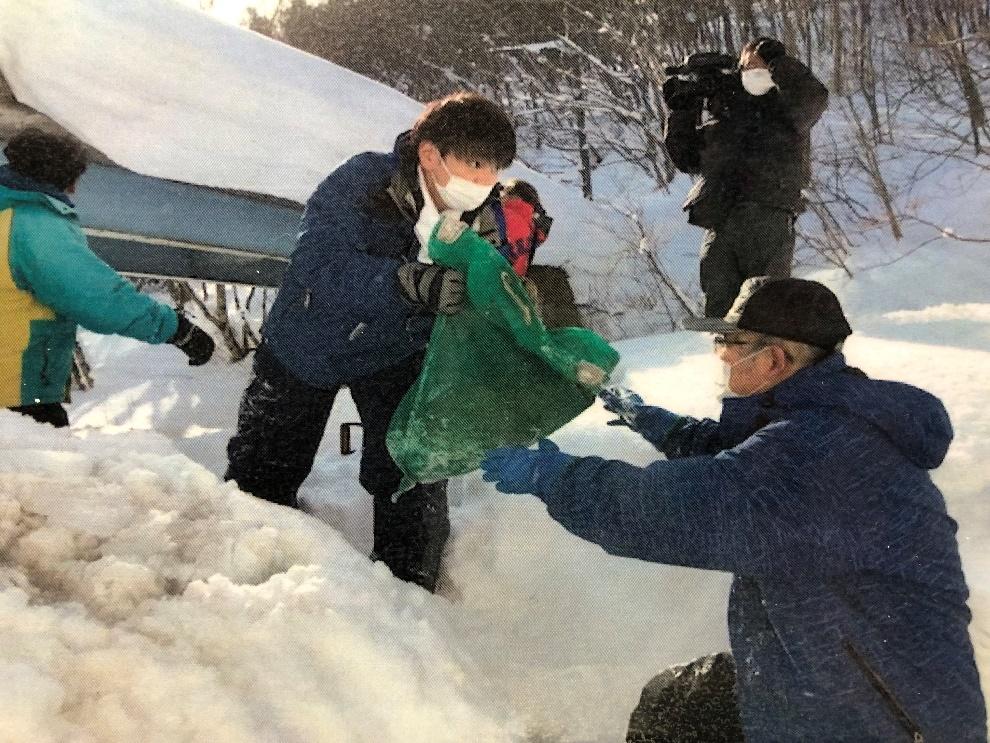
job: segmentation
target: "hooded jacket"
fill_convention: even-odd
[[[123,335],[154,343],[166,342],[175,335],[178,322],[176,311],[143,294],[90,251],[69,197],[17,174],[7,166],[0,166],[0,406],[7,407],[64,401],[71,371],[77,324],[98,333]]]
[[[927,742],[966,743],[986,740],[986,714],[968,629],[970,615],[956,539],[957,528],[928,472],[944,461],[953,433],[945,408],[931,394],[906,384],[868,379],[835,354],[760,395],[725,400],[720,421],[689,419],[660,442],[668,459],[643,468],[597,458],[578,458],[539,496],[547,503],[550,515],[575,534],[604,547],[610,553],[652,561],[734,573],[727,615],[742,719],[747,743],[766,741],[911,741],[915,726]]]

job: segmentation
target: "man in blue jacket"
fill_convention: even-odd
[[[84,144],[68,134],[28,126],[14,135],[3,150],[9,163],[0,167],[0,405],[59,428],[70,425],[64,406],[70,377],[77,324],[98,333],[123,335],[155,344],[172,343],[186,353],[192,366],[206,363],[215,348],[211,337],[173,309],[141,293],[90,250],[70,196],[88,164]]]
[[[943,461],[953,434],[946,411],[935,397],[910,385],[870,379],[847,364],[837,349],[851,331],[835,296],[818,282],[760,277],[748,280],[726,318],[705,320],[694,328],[716,332],[716,350],[726,366],[729,392],[719,420],[695,420],[647,405],[629,391],[605,393],[606,406],[668,457],[642,469],[621,461],[570,457],[545,440],[536,451],[518,448],[496,450],[482,463],[486,478],[506,493],[533,493],[546,502],[550,515],[572,532],[620,556],[734,573],[728,616],[739,718],[746,741],[985,741],[985,706],[967,628],[970,618],[954,523],[928,473]]]
[[[516,144],[512,123],[500,107],[479,95],[460,92],[428,105],[410,132],[400,135],[392,153],[367,152],[353,157],[329,175],[307,202],[296,249],[263,331],[263,342],[256,354],[253,379],[241,402],[237,433],[230,441],[228,477],[247,493],[288,506],[296,506],[296,492],[309,473],[336,395],[342,386],[349,387],[364,428],[359,482],[374,498],[374,558],[383,561],[397,577],[433,590],[449,528],[445,482],[419,485],[392,502],[402,475],[386,450],[385,435],[394,412],[419,373],[435,315],[458,312],[464,303],[464,277],[458,271],[430,263],[425,247],[441,213],[454,213],[498,246],[501,234],[493,190],[500,172],[514,160]]]

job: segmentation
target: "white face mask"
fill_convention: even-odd
[[[742,358],[732,363],[722,363],[722,378],[719,384],[719,399],[724,399],[736,397],[740,397],[741,395],[731,390],[730,385],[731,372],[734,367],[753,358],[762,352],[769,349],[769,346],[763,346],[758,349],[748,354]],[[755,390],[746,396],[760,393],[763,390]]]
[[[471,211],[482,205],[491,192],[494,186],[487,186],[476,184],[462,177],[452,174],[441,157],[440,161],[449,178],[448,184],[442,186],[436,182],[437,192],[449,209],[462,212]]]
[[[771,90],[775,85],[771,74],[769,70],[764,68],[743,70],[741,74],[743,87],[750,94],[756,96],[762,96]]]

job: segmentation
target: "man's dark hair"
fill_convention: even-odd
[[[414,125],[411,134],[411,145],[416,149],[422,141],[429,141],[436,145],[442,155],[451,154],[463,160],[475,159],[491,163],[502,169],[508,167],[516,156],[516,138],[512,122],[504,110],[496,103],[480,95],[469,92],[459,92],[429,103]]]
[[[49,131],[36,127],[27,127],[14,135],[4,149],[10,167],[18,174],[59,190],[64,191],[74,184],[86,169],[88,162],[85,147],[81,141],[70,134]]]

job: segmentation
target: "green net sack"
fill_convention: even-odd
[[[490,244],[460,222],[445,219],[435,228],[428,247],[433,261],[462,271],[466,276],[468,307],[454,315],[437,317],[420,376],[401,403],[391,422],[387,437],[389,452],[404,474],[399,493],[418,483],[436,481],[475,470],[487,451],[504,445],[530,445],[572,420],[591,404],[619,360],[619,354],[597,334],[583,328],[546,329],[539,317],[533,301],[507,261]]]

